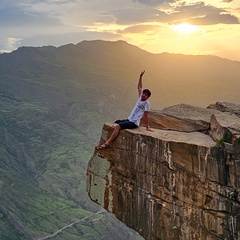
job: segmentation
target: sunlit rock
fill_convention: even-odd
[[[240,117],[240,104],[231,103],[227,102],[216,102],[215,104],[211,104],[207,107],[210,109],[214,109],[224,112],[234,113],[235,114],[239,117]]]
[[[210,129],[214,116],[218,124],[225,130],[231,124],[231,132],[233,122],[221,119],[222,113],[217,110],[205,115],[205,109],[197,109],[196,116],[191,110],[187,113],[175,112],[172,117],[186,116],[185,119],[191,119],[198,123],[197,113],[202,112],[200,120],[208,123],[209,127],[202,132],[202,128],[194,131],[184,131],[164,130],[155,128],[153,132],[147,132],[144,126],[133,130],[122,130],[117,138],[109,148],[104,150],[95,150],[93,156],[89,162],[87,173],[87,190],[91,199],[104,207],[128,226],[136,230],[147,240],[197,240],[238,239],[240,235],[240,194],[240,150],[239,137],[233,142],[222,141],[219,145],[218,138],[213,138],[220,127]],[[113,124],[104,124],[100,143],[105,142],[113,130]],[[188,124],[192,130],[194,124]],[[229,119],[233,115],[229,112]],[[180,108],[186,109],[185,105]]]
[[[214,109],[206,109],[185,104],[181,104],[166,108],[162,110],[156,111],[158,110],[153,110],[149,112],[149,125],[154,128],[160,129],[180,131],[186,132],[201,131],[205,131],[209,129],[211,116],[212,114],[216,114],[219,112]],[[141,121],[141,125],[144,126],[144,121]]]
[[[226,113],[222,112],[222,113],[212,115],[211,118],[210,128],[211,130],[211,136],[217,141],[221,139],[223,139],[223,141],[233,144],[240,136],[240,118],[236,116],[238,115]]]

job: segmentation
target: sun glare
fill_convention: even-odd
[[[190,24],[185,23],[183,24],[173,25],[171,28],[176,31],[183,34],[190,34],[196,31],[198,27],[194,25],[190,25]]]

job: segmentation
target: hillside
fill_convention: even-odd
[[[4,54],[0,55],[0,59],[1,63],[0,70],[1,75],[11,73],[11,78],[34,79],[27,89],[24,89],[24,98],[28,93],[32,99],[32,90],[37,87],[45,87],[39,83],[48,82],[48,87],[53,87],[57,84],[61,84],[60,89],[65,84],[71,85],[68,88],[74,87],[74,97],[79,94],[78,89],[83,88],[88,95],[88,99],[92,99],[97,90],[102,90],[105,98],[114,93],[115,97],[121,98],[124,93],[124,98],[130,102],[135,101],[135,96],[128,96],[133,94],[135,89],[136,79],[140,70],[146,69],[145,86],[154,91],[151,101],[153,108],[161,108],[180,103],[190,103],[197,106],[205,106],[211,102],[222,101],[235,102],[239,103],[240,99],[236,90],[240,84],[238,80],[240,75],[240,62],[228,60],[213,56],[193,56],[177,55],[165,53],[159,54],[152,54],[126,43],[122,41],[115,42],[95,41],[84,41],[76,45],[70,44],[57,48],[49,46],[36,48],[28,47],[23,47],[9,54]],[[43,97],[50,100],[51,96],[42,94],[36,91],[35,99],[42,100]],[[26,83],[18,81],[19,87],[24,86]],[[60,93],[70,96],[66,88],[65,91]]]
[[[167,53],[154,55],[121,41],[116,42],[94,41],[84,41],[76,45],[70,44],[58,48],[50,46],[36,48],[30,47],[22,47],[11,53],[0,54],[0,126],[1,138],[0,143],[1,157],[0,180],[0,238],[21,239],[43,238],[72,223],[76,223],[52,239],[64,239],[71,234],[71,239],[112,239],[113,234],[118,240],[140,238],[139,235],[123,226],[111,215],[106,213],[98,213],[99,208],[88,199],[85,188],[85,178],[87,164],[95,145],[98,141],[101,134],[101,129],[104,122],[110,122],[118,118],[126,117],[135,102],[137,94],[136,87],[139,72],[145,68],[144,87],[150,88],[153,94],[151,98],[152,107],[158,109],[178,103],[189,103],[201,106],[218,101],[240,102],[238,94],[240,71],[240,63],[211,56],[195,56],[173,55]]]

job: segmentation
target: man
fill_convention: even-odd
[[[139,98],[131,113],[128,118],[129,119],[119,120],[115,121],[116,124],[112,133],[110,137],[105,143],[95,148],[99,150],[108,148],[110,144],[118,135],[120,130],[123,129],[132,129],[136,128],[140,125],[140,121],[143,116],[144,118],[147,132],[148,131],[153,131],[149,128],[148,119],[148,113],[150,109],[150,104],[148,100],[148,99],[151,95],[151,92],[147,89],[142,90],[142,78],[145,72],[146,71],[141,71],[138,83],[138,88]]]

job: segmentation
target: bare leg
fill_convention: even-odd
[[[114,130],[109,138],[105,143],[101,145],[96,147],[97,150],[105,149],[109,148],[110,143],[117,137],[121,128],[119,124],[117,124],[116,126],[115,124]]]
[[[118,135],[120,130],[121,129],[119,124],[117,124],[114,129],[114,130],[111,135],[109,139],[107,140],[105,144],[109,145]]]

